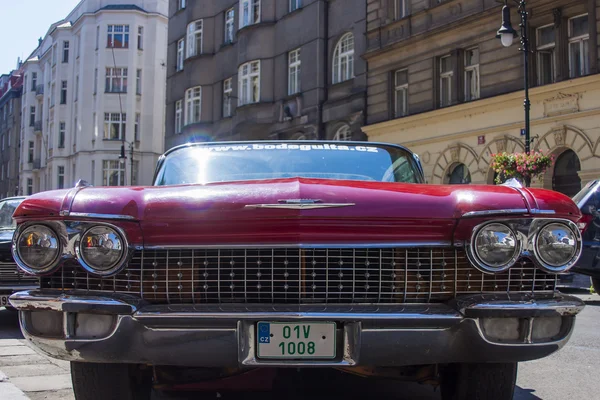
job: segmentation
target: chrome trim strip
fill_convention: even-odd
[[[497,215],[532,214],[538,215],[541,214],[548,214],[552,215],[556,214],[555,210],[550,210],[530,209],[532,210],[524,209],[502,209],[498,210],[491,210],[471,211],[466,213],[462,215],[463,218],[476,217],[481,217]]]
[[[104,297],[93,295],[73,295],[61,293],[53,294],[49,293],[45,293],[40,290],[27,290],[12,294],[9,298],[10,303],[17,309],[21,311],[32,311],[41,310],[65,312],[79,312],[104,314],[108,313],[123,314],[133,314],[137,309],[136,301],[138,304],[140,300],[132,298],[130,302],[110,297]]]
[[[84,218],[99,219],[103,219],[126,220],[135,220],[136,218],[132,216],[128,215],[110,214],[92,213],[74,212],[70,212],[67,216],[74,217]]]
[[[390,243],[324,243],[313,244],[311,243],[284,243],[262,244],[222,244],[200,245],[158,245],[144,246],[143,250],[156,250],[215,249],[256,249],[287,248],[326,249],[330,248],[341,249],[364,248],[411,248],[434,247],[446,247],[451,248],[453,243],[449,242],[412,242]]]
[[[337,208],[342,207],[355,206],[355,203],[326,203],[306,204],[308,203],[290,204],[275,203],[273,204],[258,204],[246,205],[245,208],[254,209],[295,209],[299,210],[308,209]]]

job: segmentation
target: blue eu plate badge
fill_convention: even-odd
[[[260,322],[258,325],[258,337],[259,343],[270,343],[270,324],[265,322]]]

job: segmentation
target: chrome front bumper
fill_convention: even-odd
[[[463,362],[509,362],[530,360],[544,357],[558,350],[567,343],[573,329],[575,316],[583,309],[584,303],[578,298],[557,293],[553,297],[535,298],[529,296],[485,295],[467,296],[446,304],[408,304],[392,306],[318,306],[176,305],[162,306],[145,304],[138,299],[122,296],[97,296],[73,293],[69,294],[40,290],[15,293],[10,299],[11,304],[20,311],[21,330],[30,342],[49,356],[69,361],[139,363],[158,365],[209,367],[306,366],[395,366]],[[264,360],[257,357],[255,333],[257,321],[333,321],[337,323],[337,358],[325,361],[290,361]],[[486,318],[518,318],[523,327],[523,335],[516,341],[509,342],[491,339],[484,331],[482,321]],[[561,317],[562,325],[559,335],[543,342],[531,338],[535,320],[544,317]],[[96,338],[78,337],[78,318],[92,316],[112,321],[106,333]],[[60,318],[59,331],[52,337],[40,334],[32,326],[31,315],[36,312],[54,312],[53,316]]]

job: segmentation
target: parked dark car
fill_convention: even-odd
[[[582,230],[583,248],[582,254],[579,260],[571,271],[590,276],[592,285],[596,292],[600,294],[600,178],[590,182],[577,194],[573,198],[574,202],[578,205],[582,213],[582,218],[579,223]]]
[[[15,210],[26,197],[11,197],[0,200],[0,306],[4,306],[11,307],[7,299],[12,293],[23,290],[34,289],[39,287],[38,278],[27,274],[18,268],[12,256],[12,239],[16,224],[12,217]]]

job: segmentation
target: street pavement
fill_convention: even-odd
[[[521,363],[514,400],[546,400],[595,398],[600,391],[600,302],[600,296],[580,292],[576,294],[586,301],[587,307],[578,317],[574,334],[568,344],[560,351],[544,359]],[[69,363],[52,359],[37,353],[29,347],[19,331],[17,313],[0,308],[0,400],[70,400],[74,399],[69,371]],[[430,386],[388,381],[368,382],[360,378],[352,379],[348,382],[344,381],[346,391],[342,395],[335,386],[328,389],[327,399],[348,398],[348,389],[355,394],[354,398],[367,398],[376,397],[380,399],[401,400],[440,400],[439,391],[434,391]],[[282,397],[266,393],[252,395],[248,394],[187,393],[180,395],[154,395],[155,399],[212,399],[216,398],[231,399],[249,399],[253,398],[264,400]]]

